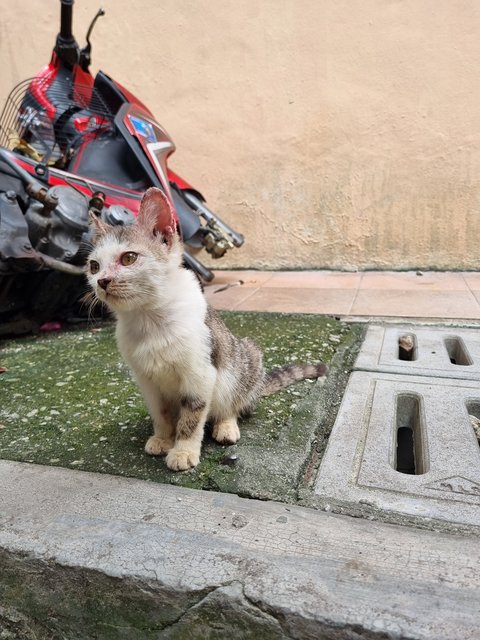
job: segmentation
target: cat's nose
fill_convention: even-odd
[[[106,290],[111,280],[110,278],[102,278],[98,280],[97,283],[103,290]]]

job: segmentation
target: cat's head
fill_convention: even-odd
[[[138,217],[133,225],[112,227],[92,216],[92,224],[94,228],[94,247],[87,260],[86,268],[88,281],[97,299],[105,303],[114,311],[128,311],[136,309],[149,308],[158,304],[160,298],[175,270],[181,267],[182,259],[182,244],[177,234],[175,214],[169,201],[162,191],[152,187],[145,194],[142,200]]]

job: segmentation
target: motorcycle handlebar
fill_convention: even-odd
[[[60,0],[61,6],[61,14],[60,35],[63,39],[68,40],[73,38],[72,27],[72,22],[73,8],[74,0]]]

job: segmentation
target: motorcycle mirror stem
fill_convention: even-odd
[[[79,47],[72,33],[72,17],[74,0],[60,0],[61,8],[60,27],[60,31],[57,37],[54,50],[59,59],[67,66],[71,68],[78,63],[80,54]]]

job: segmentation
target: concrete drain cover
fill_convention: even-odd
[[[480,330],[468,329],[461,330],[429,327],[414,328],[407,326],[384,327],[380,326],[370,326],[355,365],[356,370],[379,371],[464,379],[480,380]]]
[[[473,334],[448,330],[408,329],[412,338],[406,341],[407,353],[417,348],[416,360],[395,362],[393,345],[404,335],[404,327],[371,327],[354,368],[377,361],[389,371],[355,371],[351,376],[318,475],[315,492],[324,499],[345,503],[368,504],[387,511],[480,526],[480,448],[473,425],[480,422],[479,343]],[[477,367],[469,371],[472,378],[458,379],[444,375],[452,367]],[[450,355],[429,360],[425,354],[430,348],[439,353],[442,344]],[[374,336],[379,340],[378,348],[374,354]],[[404,371],[404,375],[388,373],[400,369]],[[471,364],[454,364],[452,360],[466,362]],[[426,375],[433,370],[439,375]],[[421,375],[417,375],[422,364]]]

